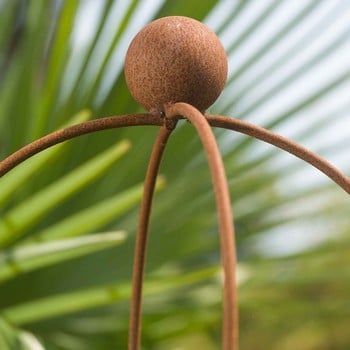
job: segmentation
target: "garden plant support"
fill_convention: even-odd
[[[206,109],[213,104],[223,89],[227,74],[227,63],[223,48],[215,35],[201,23],[186,17],[175,16],[160,18],[144,28],[135,38],[129,48],[126,60],[126,80],[133,96],[149,113],[124,115],[101,118],[74,125],[51,133],[23,147],[0,162],[0,177],[30,157],[52,146],[85,134],[108,129],[136,126],[155,126],[160,127],[153,147],[146,174],[137,232],[134,257],[128,350],[139,350],[141,342],[142,289],[145,266],[149,224],[155,184],[163,154],[168,140],[179,120],[185,119],[194,126],[205,150],[211,174],[215,195],[220,233],[221,255],[224,276],[223,301],[222,350],[238,350],[238,302],[236,278],[236,254],[234,225],[227,181],[221,155],[211,127],[218,127],[242,133],[275,146],[292,154],[318,169],[342,188],[346,193],[350,194],[350,178],[317,154],[294,142],[273,132],[245,121],[229,117],[204,113]],[[137,56],[145,50],[146,45],[149,55],[142,55],[142,60]],[[200,55],[203,46],[208,49]],[[148,46],[155,42],[153,49]],[[159,45],[164,48],[159,53]]]

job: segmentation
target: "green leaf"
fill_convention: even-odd
[[[162,17],[172,15],[177,15],[186,16],[194,18],[198,20],[202,20],[207,13],[214,7],[216,1],[210,0],[205,0],[201,1],[201,6],[198,6],[198,3],[196,1],[180,0],[176,1],[166,0],[162,8],[157,15],[157,17]]]
[[[328,24],[335,21],[344,7],[344,3],[339,3],[327,13],[327,17],[321,17],[315,26],[312,26],[310,30],[303,34],[303,40],[299,41],[285,52],[281,54],[276,55],[273,59],[259,74],[255,75],[253,80],[241,89],[231,100],[229,106],[225,107],[222,113],[228,112],[233,105],[237,103],[243,98],[245,94],[255,87],[257,82],[262,82],[269,78],[276,71],[294,59],[298,52],[300,52],[317,38],[323,34],[320,28],[325,28]],[[306,16],[314,14],[314,6],[315,2],[311,2],[286,25],[282,30],[277,32],[275,36],[265,45],[247,60],[242,67],[238,68],[236,74],[230,77],[228,84],[238,78],[250,67],[258,63],[267,50],[273,50],[275,45],[284,40],[284,36],[297,27],[298,23]],[[286,87],[299,76],[306,72],[311,67],[319,63],[321,56],[326,55],[332,52],[332,48],[328,47],[321,53],[317,54],[311,62],[289,75],[292,78],[284,79],[278,88],[272,89],[276,92],[282,87]],[[264,98],[258,99],[265,102],[267,97],[274,96],[273,92],[264,93]],[[250,104],[248,109],[252,110],[252,105]],[[315,1],[317,5],[322,4],[318,1]],[[334,40],[329,45],[334,46]],[[248,114],[247,110],[245,110],[244,114]],[[256,106],[260,106],[257,102]],[[336,41],[340,42],[338,38]]]
[[[60,13],[57,20],[55,33],[51,48],[50,49],[50,58],[46,74],[47,80],[44,86],[43,96],[39,99],[41,99],[36,118],[32,120],[32,124],[29,132],[29,139],[35,139],[41,136],[46,129],[47,131],[48,121],[50,120],[53,108],[57,104],[59,88],[62,81],[61,77],[65,67],[69,51],[66,45],[70,38],[75,18],[79,4],[79,1],[65,1],[60,8]]]
[[[46,166],[47,166],[48,162],[52,161],[60,155],[61,155],[62,150],[68,143],[62,143],[49,148],[29,159],[15,168],[11,172],[11,176],[7,176],[2,178],[0,184],[0,206],[4,205],[8,201],[15,191],[23,185],[25,181],[35,174],[39,170]],[[91,116],[91,112],[87,110],[83,110],[71,118],[71,119],[65,126],[76,124],[88,120]]]
[[[120,283],[116,285],[104,286],[91,289],[62,294],[45,298],[15,306],[6,309],[0,314],[13,324],[20,325],[31,323],[67,314],[85,310],[99,306],[127,300],[130,296],[130,283]],[[153,281],[146,281],[144,287],[144,296],[148,296],[161,294],[171,290],[211,279],[218,276],[219,268],[215,266],[196,271],[177,275]]]
[[[51,226],[29,238],[29,241],[33,242],[44,241],[61,238],[76,236],[99,229],[114,219],[115,220],[120,216],[125,213],[137,204],[142,197],[143,191],[143,184],[130,188],[125,191],[94,205]],[[165,184],[165,180],[161,177],[159,177],[156,183],[156,190],[159,190],[163,188]]]
[[[1,318],[0,319],[0,348],[6,350],[8,350],[17,349],[19,345],[19,341],[17,337],[17,335],[13,328],[8,324]]]
[[[127,141],[122,141],[115,146],[102,153],[49,186],[20,204],[14,208],[3,217],[0,222],[0,245],[6,245],[15,240],[25,233],[26,230],[40,220],[43,216],[60,203],[64,201],[77,192],[95,180],[100,176],[121,157],[129,150],[131,144]]]
[[[7,122],[7,131],[10,137],[9,141],[11,145],[11,149],[18,148],[22,144],[29,141],[28,137],[28,116],[37,106],[37,93],[39,84],[36,83],[41,70],[43,66],[38,64],[42,59],[44,55],[43,53],[46,45],[45,38],[47,34],[44,28],[50,25],[50,16],[53,10],[53,3],[42,0],[29,2],[27,8],[18,19],[19,21],[18,25],[24,26],[25,30],[23,30],[22,36],[16,39],[22,43],[18,47],[18,53],[12,57],[18,67],[7,77],[15,80],[10,83],[12,90],[8,96],[9,100],[8,108],[5,112],[7,117],[9,115]],[[15,127],[11,127],[11,123],[15,123]]]
[[[297,69],[292,71],[289,75],[270,89],[266,91],[254,101],[250,105],[250,106],[240,113],[237,117],[242,117],[248,115],[261,106],[262,103],[264,103],[275,96],[285,86],[291,84],[299,78],[306,74],[310,69],[314,68],[316,64],[320,64],[321,60],[326,60],[331,54],[346,42],[345,39],[349,37],[350,33],[350,29],[346,29],[343,31],[320,52],[316,55],[310,58],[310,59]],[[225,111],[227,112],[241,96],[239,96],[235,100],[234,98],[226,108],[225,106]],[[344,80],[340,80],[340,84],[348,79],[349,74],[346,70],[340,77],[344,74]],[[233,81],[239,76],[238,72],[236,77],[232,77],[229,79]],[[331,84],[329,90],[334,89],[335,85]],[[320,98],[320,94],[316,94],[316,99]],[[247,67],[242,67],[242,73],[246,68]]]
[[[59,240],[46,243],[36,244],[17,245],[13,248],[3,250],[0,254],[0,282],[39,268],[59,263],[71,259],[96,252],[108,248],[118,245],[124,242],[126,236],[124,232],[118,231],[119,232],[100,233],[82,237]]]
[[[279,0],[274,0],[268,4],[256,18],[251,22],[251,25],[246,28],[246,29],[227,49],[228,53],[232,53],[233,52],[253,34],[259,27],[268,17],[272,15],[275,9],[276,8],[281,4]]]
[[[87,104],[89,100],[90,101],[95,101],[98,91],[104,76],[107,67],[110,62],[111,57],[115,50],[123,33],[124,33],[126,27],[129,22],[130,18],[133,14],[135,9],[140,2],[136,0],[134,0],[129,2],[129,6],[119,26],[115,32],[113,39],[107,52],[105,55],[100,67],[99,71],[89,85],[90,87],[89,89],[85,89],[86,91],[83,100],[83,104]],[[77,89],[81,84],[81,79],[78,79],[76,83],[78,84]],[[106,20],[105,15],[101,20],[101,25]],[[96,38],[92,47],[94,48],[96,44]],[[88,60],[86,64],[87,67]]]
[[[8,1],[2,4],[1,10],[3,19],[0,23],[0,46],[7,49],[0,52],[0,69],[1,73],[5,74],[4,70],[8,62],[5,62],[10,59],[11,51],[9,47],[13,38],[13,30],[14,16],[16,9],[17,11],[17,6],[16,2],[12,1]],[[1,83],[2,78],[0,82]]]
[[[31,333],[27,332],[20,331],[14,328],[4,320],[0,318],[0,349],[3,350],[45,350],[39,342]]]

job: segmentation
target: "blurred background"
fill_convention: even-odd
[[[202,0],[140,0],[0,0],[0,155],[2,159],[27,143],[62,126],[105,116],[143,112],[128,93],[123,74],[124,59],[129,42],[141,28],[155,18],[172,15],[188,16],[202,21],[215,31],[226,48],[229,61],[229,75],[225,90],[209,112],[240,118],[268,128],[294,140],[320,154],[344,172],[350,175],[350,2],[342,0],[239,0],[231,1]],[[24,163],[0,180],[0,349],[97,350],[126,349],[132,257],[143,178],[157,127],[136,127],[99,132],[56,146]],[[274,147],[230,131],[215,130],[227,171],[235,220],[238,260],[241,349],[302,350],[350,349],[350,241],[349,196],[322,174],[298,159]],[[208,167],[197,135],[188,123],[181,122],[171,138],[161,169],[152,217],[145,290],[143,325],[143,349],[164,350],[219,349],[221,340],[221,277],[217,219]]]

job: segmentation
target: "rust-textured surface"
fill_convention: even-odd
[[[179,102],[189,103],[201,111],[205,111],[209,106],[213,104],[223,90],[227,77],[227,59],[225,51],[217,36],[208,27],[196,20],[186,17],[178,16],[162,17],[150,23],[137,34],[131,43],[126,56],[125,67],[125,75],[127,84],[134,99],[147,110],[151,112],[164,112],[164,104]]]

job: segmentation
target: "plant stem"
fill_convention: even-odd
[[[224,273],[224,294],[223,317],[223,350],[238,350],[238,309],[236,277],[236,258],[235,243],[233,219],[229,194],[229,190],[222,159],[220,153],[215,137],[204,115],[195,108],[188,104],[184,103],[176,103],[165,106],[166,114],[167,118],[178,118],[179,115],[185,117],[193,124],[197,131],[204,147],[207,157],[211,173],[216,200],[217,210],[219,222],[221,247],[221,256]]]
[[[209,115],[205,115],[210,125],[240,132],[273,145],[290,153],[305,161],[322,172],[336,183],[350,195],[350,178],[345,175],[330,163],[317,154],[298,144],[282,136],[263,128],[247,122],[230,117],[226,117],[217,115]]]
[[[102,130],[124,127],[152,125],[161,126],[164,122],[163,118],[159,115],[153,114],[131,114],[127,115],[108,117],[92,120],[74,125],[51,133],[21,148],[2,161],[0,163],[0,178],[13,168],[32,156],[52,146],[76,137],[82,135]]]
[[[141,324],[142,302],[142,293],[143,279],[145,267],[149,225],[152,204],[156,180],[158,173],[162,157],[169,137],[176,124],[176,121],[172,127],[163,126],[160,130],[155,141],[149,162],[145,178],[144,191],[142,199],[135,247],[132,286],[132,294],[130,310],[129,331],[128,350],[139,350],[141,338]]]

